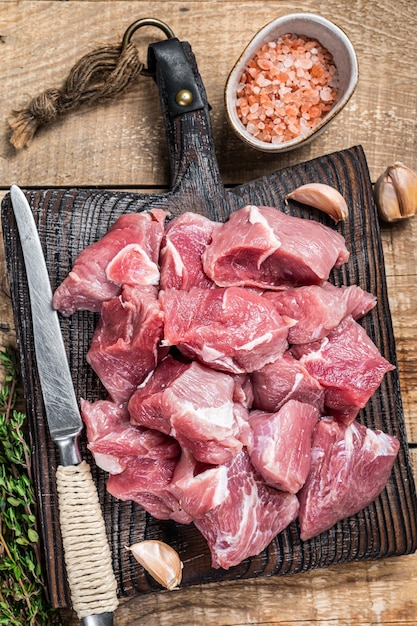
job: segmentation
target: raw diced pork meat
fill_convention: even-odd
[[[164,332],[165,345],[175,345],[187,356],[195,358],[211,367],[233,373],[243,373],[253,371],[281,356],[287,347],[288,325],[287,321],[280,317],[273,305],[260,295],[249,290],[237,287],[233,288],[198,289],[194,288],[187,292],[171,289],[160,293],[160,299],[165,313]]]
[[[163,331],[163,313],[154,287],[132,287],[125,284],[120,295],[102,304],[101,314],[86,359],[96,373],[114,401],[118,403],[126,402],[138,386],[154,368],[161,354],[159,347]]]
[[[129,402],[128,407],[132,422],[144,425],[150,428],[156,429],[166,434],[171,432],[170,412],[164,410],[163,395],[167,387],[189,368],[189,363],[179,361],[169,355],[161,361],[152,373],[137,390],[132,396]]]
[[[169,489],[177,462],[177,459],[153,459],[141,457],[133,457],[123,472],[116,475],[110,475],[107,484],[107,489],[111,495],[123,501],[130,500],[136,502],[157,519],[172,519],[181,523],[188,523],[192,521],[191,517],[182,510],[177,499]]]
[[[237,374],[233,376],[235,382],[234,401],[239,402],[248,409],[252,408],[253,403],[254,399],[252,383],[250,375],[244,374]]]
[[[170,489],[178,500],[182,509],[194,519],[200,518],[210,510],[222,504],[229,495],[228,482],[227,478],[228,472],[226,465],[207,465],[198,462],[189,450],[183,448],[181,457],[175,469]]]
[[[322,411],[324,404],[324,389],[316,379],[308,371],[305,366],[287,351],[282,357],[251,374],[252,388],[254,400],[253,405],[258,409],[272,413],[278,411],[285,403],[291,399],[310,404]]]
[[[139,456],[154,459],[179,458],[180,453],[180,446],[176,440],[158,431],[130,424],[127,408],[107,400],[100,400],[94,403],[82,400],[81,405],[82,416],[87,428],[88,447],[93,454],[98,466],[112,474],[117,474],[123,471],[133,458]]]
[[[180,448],[178,442],[174,439],[158,431],[144,427],[133,425],[128,423],[117,426],[110,432],[95,441],[89,443],[88,446],[91,452],[101,454],[112,455],[120,460],[124,457],[133,456],[145,456],[152,459],[165,458],[177,458],[180,453]]]
[[[356,320],[362,317],[372,310],[377,305],[377,300],[375,296],[356,285],[344,286],[338,287],[329,282],[324,282],[321,287],[327,291],[336,295],[339,294],[346,305],[346,310],[345,317],[351,315]]]
[[[325,405],[329,410],[330,414],[348,423],[356,417],[360,409],[364,407],[379,386],[386,372],[395,369],[381,354],[364,329],[349,315],[329,335],[319,342],[292,347],[291,352],[301,361],[312,376],[316,378],[325,389]]]
[[[189,523],[190,518],[182,513],[174,496],[167,488],[172,478],[180,453],[180,447],[175,440],[157,431],[133,426],[129,423],[126,408],[119,406],[108,400],[104,400],[91,403],[83,400],[81,404],[82,415],[87,427],[88,444],[99,467],[111,473],[106,486],[109,493],[122,500],[132,500],[137,502],[152,514],[161,519],[175,519],[182,523]]]
[[[107,434],[129,426],[129,415],[125,406],[117,405],[111,401],[107,400],[101,400],[91,403],[82,399],[80,403],[82,418],[86,426],[87,439],[89,443],[93,443]],[[107,472],[116,474],[122,472],[125,468],[128,460],[126,457],[121,461],[119,457],[107,453],[105,454],[97,452],[93,454],[97,466]]]
[[[264,293],[264,297],[269,299],[273,303],[280,315],[289,317],[297,322],[289,330],[288,340],[290,344],[301,344],[320,340],[336,327],[348,314],[356,318],[360,317],[371,310],[376,305],[376,298],[371,294],[364,291],[358,286],[354,285],[347,287],[336,287],[328,283],[323,286],[314,285],[292,288],[280,291],[269,291]]]
[[[109,400],[80,403],[87,430],[88,446],[98,465],[110,474],[106,489],[117,499],[135,501],[154,517],[186,524],[193,522],[208,542],[214,567],[227,569],[260,552],[299,515],[303,541],[327,529],[342,518],[357,512],[376,498],[387,482],[400,443],[392,436],[360,426],[354,419],[391,367],[356,320],[375,306],[375,297],[356,286],[336,287],[327,281],[332,268],[338,268],[349,259],[343,236],[313,220],[293,218],[272,207],[247,206],[233,213],[224,225],[188,212],[173,219],[164,232],[166,213],[158,208],[147,213],[122,215],[101,240],[84,250],[54,296],[54,307],[66,316],[83,309],[101,313],[87,357],[109,394]]]
[[[296,519],[299,507],[297,496],[269,487],[251,465],[248,453],[244,450],[226,464],[227,472],[228,495],[222,503],[211,509],[202,517],[193,521],[208,542],[212,557],[212,567],[227,569],[238,564],[248,557],[259,554],[273,539],[280,532]]]
[[[160,429],[167,434],[174,436],[182,446],[190,450],[197,460],[205,463],[216,464],[224,463],[242,450],[242,444],[240,438],[241,430],[246,424],[242,414],[247,415],[247,410],[241,405],[233,401],[235,380],[227,374],[210,369],[196,362],[177,365],[172,357],[167,357],[155,371],[144,386],[136,391],[129,403],[128,408],[133,422]],[[171,372],[171,378],[165,377]]]
[[[84,249],[78,256],[70,273],[54,292],[53,307],[68,317],[77,310],[100,311],[101,303],[118,295],[123,284],[140,286],[155,285],[159,284],[159,270],[158,263],[159,251],[164,231],[165,212],[156,208],[148,213],[128,214],[120,216],[103,238]]]
[[[202,215],[186,212],[172,220],[167,227],[160,254],[160,270],[161,274],[160,283],[161,290],[172,288],[188,290],[192,287],[211,288],[215,284],[204,274],[201,257],[207,245],[211,241],[213,230],[221,227],[220,223],[212,221]]]
[[[99,400],[93,403],[83,399],[80,402],[82,418],[86,426],[87,438],[89,442],[95,441],[119,426],[121,424],[129,424],[129,415],[126,406],[118,405],[109,400]]]
[[[249,416],[249,423],[253,432],[253,444],[249,449],[250,458],[254,467],[260,474],[267,484],[278,489],[292,493],[297,493],[305,482],[310,468],[312,432],[319,418],[319,411],[313,406],[290,399],[277,413],[268,413],[256,410],[251,412]]]
[[[128,494],[134,494],[142,492],[140,491],[158,494],[167,488],[172,479],[175,467],[177,463],[177,459],[153,459],[137,456],[121,474],[113,475],[109,476],[108,486],[109,492],[116,496],[116,489],[118,493],[116,497],[123,500],[136,498],[130,498]]]
[[[203,265],[205,273],[219,286],[254,286],[264,288],[279,288],[287,286],[318,284],[328,279],[332,268],[341,266],[348,258],[349,254],[343,237],[335,231],[315,221],[290,216],[272,207],[247,206],[232,214],[222,227],[214,232],[212,240],[203,255]]]
[[[323,418],[319,422],[313,435],[311,469],[305,484],[298,495],[300,503],[299,517],[302,540],[307,540],[329,529],[340,520],[355,514],[375,500],[383,489],[388,479],[399,448],[399,441],[389,434],[371,430],[355,421],[348,426],[329,418]]]

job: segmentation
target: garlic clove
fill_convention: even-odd
[[[391,166],[389,166],[377,180],[374,187],[374,196],[380,218],[385,221],[389,222],[396,221],[410,217],[416,214],[417,210],[417,174],[401,162],[396,162]]]
[[[125,548],[131,551],[136,560],[141,564],[156,581],[169,590],[172,590],[178,587],[182,579],[182,572],[183,564],[178,554],[172,547],[165,543],[157,540],[146,540]]]
[[[322,211],[329,215],[336,223],[347,219],[348,215],[348,209],[347,204],[344,198],[338,190],[331,186],[323,183],[308,183],[299,187],[286,195],[285,200],[291,199]]]

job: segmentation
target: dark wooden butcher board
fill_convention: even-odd
[[[397,360],[388,299],[380,232],[365,155],[361,147],[357,146],[272,173],[252,182],[227,190],[223,186],[215,157],[206,95],[191,49],[187,43],[172,42],[160,55],[156,50],[155,72],[166,129],[172,176],[170,192],[162,194],[143,194],[86,189],[43,189],[26,193],[34,214],[54,290],[65,277],[80,251],[104,235],[121,214],[158,207],[167,209],[174,215],[187,211],[202,213],[214,219],[224,220],[230,212],[247,204],[270,205],[296,216],[320,221],[337,230],[345,237],[350,254],[348,263],[333,273],[331,279],[337,285],[356,284],[377,296],[378,304],[361,322],[384,356],[396,366]],[[356,515],[340,522],[328,532],[306,542],[300,540],[297,521],[280,534],[264,552],[227,571],[212,569],[210,554],[205,541],[194,526],[155,520],[134,503],[118,501],[106,492],[106,473],[95,466],[83,435],[80,444],[83,456],[89,461],[98,489],[113,557],[113,563],[120,597],[160,590],[160,586],[139,567],[124,546],[146,539],[161,539],[177,549],[184,563],[183,586],[242,578],[292,574],[339,563],[413,553],[417,547],[417,502],[407,443],[398,373],[395,369],[386,375],[379,389],[359,416],[360,422],[398,436],[402,446],[386,488],[374,503]],[[70,606],[59,526],[55,474],[58,458],[57,452],[49,437],[36,368],[27,285],[19,241],[10,203],[7,195],[2,204],[3,234],[22,370],[33,455],[33,469],[42,547],[51,601],[57,607]],[[93,401],[106,396],[85,358],[98,317],[90,312],[78,312],[68,319],[61,318],[63,334],[77,396]],[[325,182],[339,189],[347,201],[350,211],[348,219],[336,225],[324,214],[298,204],[285,205],[284,196],[297,186],[310,181]],[[179,113],[172,104],[172,92],[184,79],[191,90],[197,90],[197,107]],[[179,55],[186,58],[185,76],[171,76],[172,56]]]

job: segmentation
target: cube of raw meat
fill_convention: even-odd
[[[215,285],[206,275],[203,270],[201,257],[207,246],[211,242],[213,230],[221,227],[220,223],[211,220],[199,214],[187,212],[172,219],[167,227],[160,253],[160,270],[161,274],[160,283],[161,290],[172,288],[188,290],[192,287],[210,288]]]
[[[252,383],[250,375],[246,374],[237,374],[233,376],[235,383],[234,401],[242,403],[247,409],[253,408],[252,407],[254,399]]]
[[[332,331],[322,341],[296,346],[292,346],[291,351],[303,364],[311,375],[316,378],[325,389],[324,401],[329,413],[347,423],[353,421],[361,408],[363,408],[379,386],[385,374],[389,371],[395,369],[381,354],[364,329],[349,315]]]
[[[324,389],[316,379],[308,371],[305,366],[287,351],[282,357],[258,370],[252,373],[253,406],[258,409],[272,413],[277,411],[288,401],[292,399],[310,404],[322,411],[324,404]]]
[[[159,281],[158,259],[160,246],[164,232],[165,212],[155,208],[148,213],[135,213],[122,215],[101,239],[85,248],[78,256],[70,273],[58,287],[54,293],[53,306],[65,316],[69,316],[78,310],[100,311],[101,303],[119,295],[123,284],[138,286],[158,285]]]
[[[187,292],[171,289],[160,293],[160,299],[165,313],[164,328],[164,341],[166,345],[176,345],[186,356],[197,359],[208,366],[236,374],[254,371],[273,361],[284,353],[287,347],[288,323],[280,317],[273,305],[260,295],[249,290],[237,287],[233,288],[200,289],[194,288]]]
[[[322,286],[315,285],[292,288],[286,290],[265,292],[263,295],[272,302],[281,316],[287,316],[297,322],[289,330],[288,340],[290,344],[301,344],[320,340],[336,327],[346,316],[351,315],[356,319],[368,312],[376,305],[376,298],[371,294],[362,290],[359,286],[354,285],[347,287],[337,287],[327,282]]]
[[[323,418],[318,423],[313,435],[311,468],[308,478],[298,495],[300,503],[299,517],[302,540],[307,540],[329,529],[340,520],[355,514],[373,502],[384,488],[388,480],[399,449],[399,442],[394,436],[367,428],[356,421],[347,426],[331,418]]]
[[[87,428],[88,447],[92,453],[98,466],[111,474],[120,474],[133,459],[139,456],[154,459],[179,458],[181,450],[178,441],[158,431],[140,426],[132,425],[129,420],[129,416],[125,406],[117,405],[109,400],[102,400],[92,403],[82,399],[81,404],[81,414]]]
[[[165,458],[177,458],[180,454],[180,446],[176,440],[156,430],[128,423],[126,424],[121,424],[105,435],[98,439],[89,443],[88,447],[93,453],[110,454],[117,457],[134,456],[145,456],[152,459]]]
[[[249,423],[253,433],[253,444],[249,448],[249,453],[252,464],[268,485],[292,493],[297,493],[305,482],[310,468],[312,432],[319,418],[319,411],[313,406],[290,399],[278,412],[270,413],[256,410],[249,413]]]
[[[163,352],[159,347],[163,331],[163,315],[155,288],[151,287],[146,288],[132,287],[125,285],[120,296],[112,299],[102,304],[101,313],[86,359],[98,376],[115,403],[126,403],[137,387],[154,368]]]
[[[171,384],[188,369],[190,363],[183,361],[179,361],[168,354],[158,365],[149,377],[138,388],[129,400],[128,407],[130,418],[133,424],[138,424],[159,430],[167,435],[172,431],[170,413],[164,410],[164,394],[167,387]]]
[[[166,520],[171,519],[181,523],[188,523],[192,521],[191,517],[182,510],[178,501],[169,488],[178,459],[154,459],[143,457],[133,457],[122,473],[115,475],[110,475],[107,484],[107,489],[110,494],[123,501],[133,501],[138,503],[149,513],[156,518]]]
[[[258,554],[269,545],[276,535],[296,519],[299,507],[297,496],[269,487],[254,469],[246,451],[243,451],[226,464],[227,474],[228,495],[222,503],[208,511],[200,518],[192,520],[207,541],[211,552],[213,567],[227,569],[238,564],[245,559]]]
[[[328,279],[331,270],[340,266],[347,261],[349,255],[344,239],[338,232],[313,220],[292,217],[272,207],[256,206],[249,205],[233,213],[220,229],[214,230],[212,241],[207,247],[203,255],[203,267],[206,274],[219,286],[252,286],[273,289],[290,286],[318,284]]]
[[[225,373],[216,371],[194,362],[185,364],[177,362],[169,355],[156,369],[144,386],[136,391],[129,402],[128,407],[132,422],[161,430],[177,439],[182,446],[190,450],[198,461],[211,464],[220,464],[229,460],[242,450],[241,432],[243,429],[243,438],[247,424],[244,418],[248,411],[240,404],[233,401],[235,385],[233,377]]]
[[[86,426],[87,439],[90,443],[102,437],[116,428],[121,425],[129,425],[130,418],[126,406],[116,404],[110,400],[99,400],[93,403],[81,398],[80,405],[82,418]]]
[[[167,387],[171,384],[188,369],[189,363],[185,361],[179,361],[168,354],[158,365],[149,377],[138,388],[132,396],[128,404],[128,409],[132,423],[140,424],[167,434],[172,430],[169,410],[165,411],[164,397],[164,393]]]
[[[86,426],[87,442],[93,442],[103,437],[108,433],[121,428],[127,428],[129,425],[129,416],[126,406],[118,405],[109,400],[101,400],[91,403],[81,398],[80,405],[82,418]],[[127,458],[124,458],[122,462],[119,457],[106,453],[93,453],[97,466],[107,472],[116,474],[122,472],[126,466]]]
[[[224,502],[229,495],[228,480],[227,481],[228,471],[226,465],[209,465],[198,462],[189,450],[183,448],[180,460],[177,464],[174,473],[169,489],[175,496],[180,504],[181,509],[190,515],[193,519],[200,518],[210,510],[218,506]]]

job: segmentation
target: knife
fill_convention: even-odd
[[[51,437],[59,449],[60,461],[56,474],[59,508],[59,516],[67,575],[74,610],[85,626],[113,626],[113,612],[118,605],[117,586],[111,563],[111,555],[97,492],[88,463],[81,458],[77,443],[83,425],[69,367],[58,316],[52,305],[52,291],[43,251],[31,209],[25,195],[17,185],[11,185],[10,195],[23,253],[30,296],[35,353],[46,416]]]

